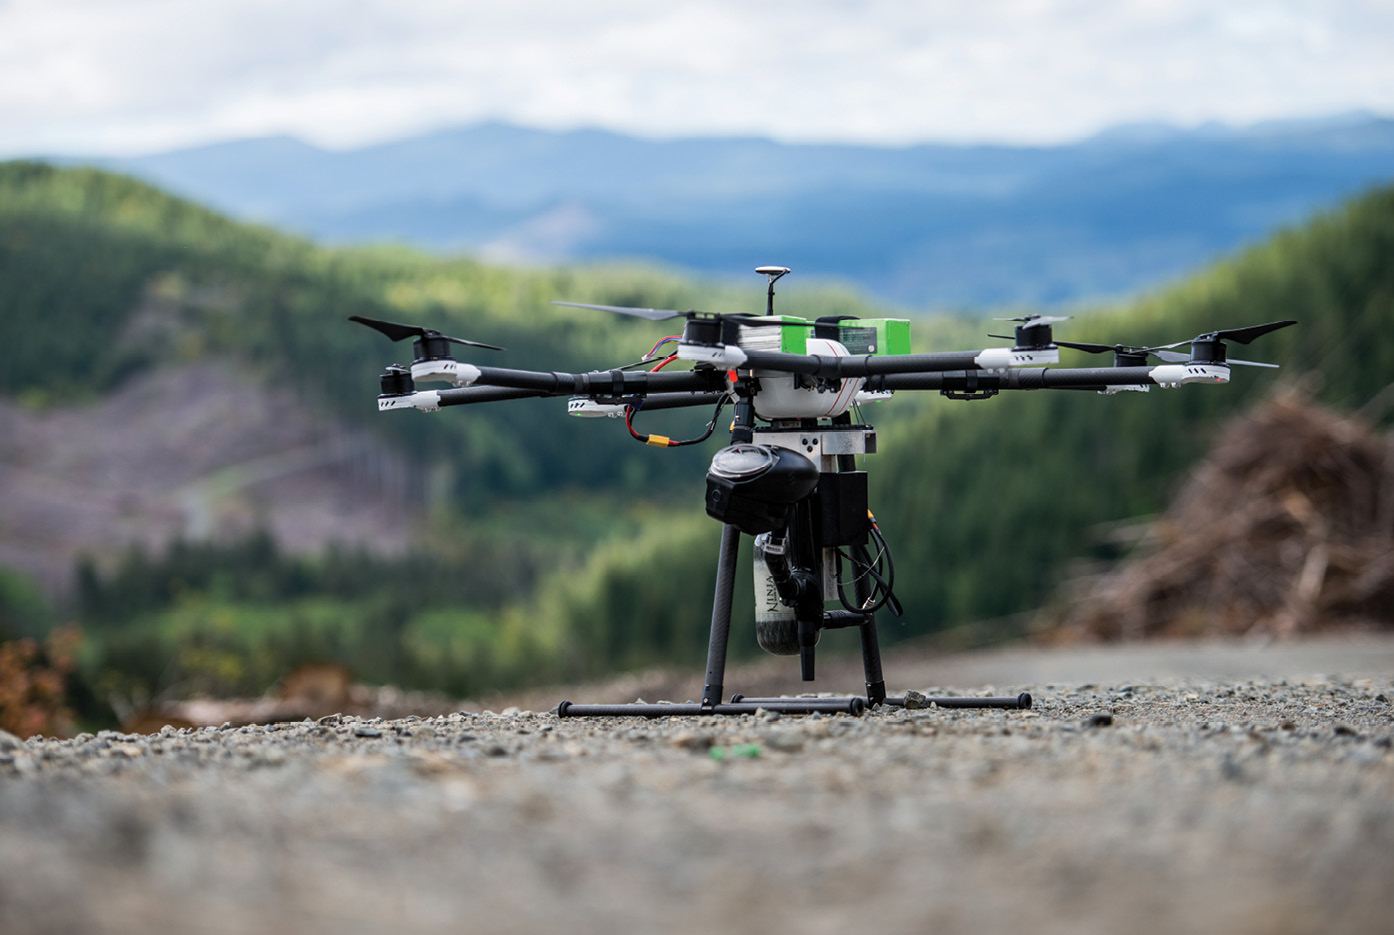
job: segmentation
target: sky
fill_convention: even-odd
[[[900,144],[927,141],[1048,143],[1076,139],[1118,124],[1154,122],[1191,126],[1210,121],[1235,124],[1366,111],[1394,117],[1394,0],[1267,2],[1253,0],[564,0],[0,0],[0,155],[130,155],[238,138],[287,134],[330,148],[347,148],[486,119],[544,128],[600,127],[648,137],[759,136],[794,141]]]

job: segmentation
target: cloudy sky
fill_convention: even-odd
[[[1080,137],[1112,124],[1158,120],[1188,125],[1214,120],[1236,123],[1367,110],[1394,117],[1394,1],[1265,2],[1251,0],[612,0],[0,0],[0,155],[138,153],[230,138],[287,133],[327,146],[345,147],[487,118],[551,128],[598,126],[650,136],[759,135],[789,140],[903,142],[932,140],[1048,142]]]

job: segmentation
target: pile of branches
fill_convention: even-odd
[[[1196,469],[1170,509],[1150,527],[1138,554],[1102,576],[1079,581],[1046,632],[1051,641],[1108,640],[1179,637],[1290,636],[1321,631],[1388,628],[1394,620],[1394,436],[1383,436],[1362,420],[1332,412],[1291,389],[1262,403],[1255,411],[1224,426],[1213,450]]]

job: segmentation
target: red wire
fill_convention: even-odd
[[[652,357],[662,345],[670,341],[681,340],[681,335],[671,335],[661,339],[651,348],[646,357]]]
[[[646,443],[649,441],[650,435],[641,435],[633,429],[631,420],[634,407],[627,405],[625,408],[625,425],[632,437]],[[658,363],[650,372],[656,372],[678,358],[676,353]],[[676,442],[670,440],[667,447],[676,447]]]

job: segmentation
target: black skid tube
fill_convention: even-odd
[[[1024,692],[1016,696],[989,697],[947,696],[943,697],[929,696],[917,701],[917,707],[926,707],[932,703],[941,708],[971,708],[1030,709],[1033,703],[1032,696]],[[753,698],[738,694],[731,697],[731,703],[764,706],[782,701],[801,700],[805,699],[773,698]],[[891,706],[904,707],[906,702],[905,696],[888,696],[882,703]]]
[[[866,710],[865,700],[859,696],[824,699],[768,699],[760,703],[744,702],[707,705],[692,703],[670,704],[650,704],[582,705],[564,701],[559,704],[555,712],[558,717],[641,717],[750,715],[762,710],[791,714],[845,714],[858,717]]]

